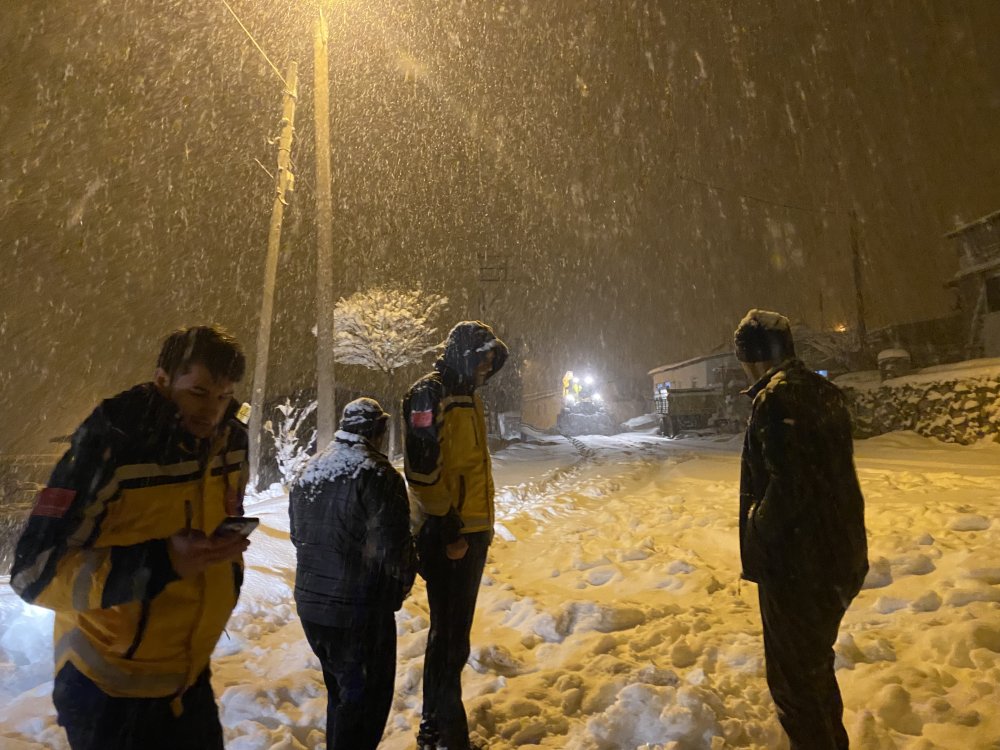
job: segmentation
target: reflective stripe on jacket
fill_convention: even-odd
[[[194,439],[180,428],[173,404],[145,383],[102,403],[74,433],[71,446],[55,468],[47,488],[42,491],[16,550],[10,585],[28,602],[55,610],[54,640],[56,673],[68,660],[110,696],[159,697],[181,694],[204,669],[237,600],[242,578],[242,563],[219,563],[194,578],[180,580],[170,564],[166,538],[187,527],[211,534],[226,515],[242,514],[242,499],[247,475],[245,427],[229,418],[211,443]]]

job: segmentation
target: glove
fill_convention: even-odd
[[[446,546],[459,540],[461,536],[461,531],[464,525],[458,512],[455,508],[450,508],[447,514],[443,516],[427,516],[420,535],[428,541]]]

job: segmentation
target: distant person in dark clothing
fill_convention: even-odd
[[[308,642],[321,663],[328,694],[327,747],[331,750],[374,750],[380,742],[391,706],[395,674],[396,634],[394,612],[399,609],[415,578],[415,559],[405,483],[380,449],[389,417],[377,402],[366,397],[350,402],[343,411],[340,428],[327,449],[309,461],[290,492],[291,537],[298,553],[294,598]]]
[[[441,358],[435,364],[435,370],[415,383],[402,401],[405,425],[405,471],[410,490],[425,517],[417,539],[421,574],[426,580],[431,622],[424,667],[422,719],[417,742],[419,749],[470,750],[468,723],[462,700],[461,673],[470,653],[470,634],[479,586],[494,527],[494,491],[483,404],[476,392],[506,361],[508,350],[487,325],[472,320],[457,324],[450,332]]]
[[[10,585],[29,603],[55,610],[53,701],[72,750],[223,750],[223,734],[210,680],[209,659],[237,601],[243,577],[242,554],[249,542],[239,535],[218,530],[226,516],[240,516],[247,475],[247,434],[233,393],[245,370],[245,358],[238,341],[218,327],[196,326],[171,333],[162,344],[153,379],[101,402],[74,433],[71,444],[41,491],[17,548]]]
[[[854,467],[850,417],[840,389],[796,359],[789,321],[776,313],[751,309],[734,333],[735,352],[752,384],[746,393],[754,400],[742,454],[740,513],[740,535],[743,578],[757,583],[763,627],[767,681],[792,750],[842,750],[849,746],[842,720],[843,706],[834,671],[834,645],[842,617],[861,587],[868,569],[863,499]]]

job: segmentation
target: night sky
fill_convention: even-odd
[[[344,0],[330,5],[334,216],[337,297],[384,282],[447,294],[453,300],[443,323],[482,314],[514,347],[517,360],[553,373],[587,364],[611,377],[624,377],[716,347],[750,306],[772,307],[815,329],[855,324],[848,211],[858,212],[869,328],[948,314],[954,298],[942,285],[958,270],[955,252],[942,233],[1000,207],[1000,3],[976,0],[618,2],[610,0],[495,2]],[[176,326],[215,321],[238,333],[252,357],[273,184],[263,167],[273,172],[283,86],[221,2],[12,2],[0,30],[0,249],[3,265],[0,311],[0,452],[48,452],[47,439],[70,431],[99,399],[150,376],[162,335]],[[283,393],[313,383],[315,308],[311,3],[237,0],[231,5],[279,68],[295,58],[301,67],[293,160],[298,184],[286,211],[269,394]],[[479,283],[481,266],[506,268],[502,280]],[[344,368],[348,382],[362,383],[363,374]]]

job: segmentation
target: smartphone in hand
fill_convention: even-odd
[[[229,516],[224,519],[215,530],[214,535],[218,535],[237,534],[244,537],[248,537],[259,524],[259,519],[255,517],[235,516]]]

